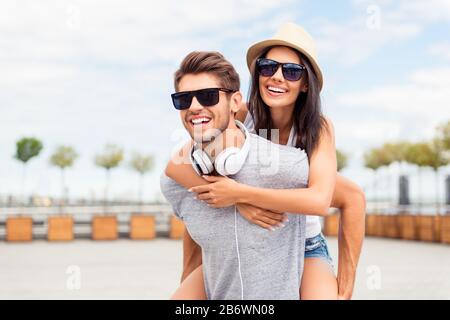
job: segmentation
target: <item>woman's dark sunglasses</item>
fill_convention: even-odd
[[[282,66],[282,73],[284,78],[289,81],[299,81],[306,69],[303,65],[292,63],[282,63],[269,59],[263,58],[259,58],[256,63],[258,72],[262,76],[266,77],[270,77],[274,75],[277,71],[280,65]]]
[[[182,110],[190,108],[192,101],[193,97],[195,96],[197,100],[202,106],[206,107],[215,106],[219,101],[219,91],[230,93],[235,92],[235,90],[228,89],[224,88],[205,88],[207,89],[202,89],[194,91],[187,91],[175,93],[171,95],[174,107],[178,110]]]

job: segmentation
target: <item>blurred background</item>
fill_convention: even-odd
[[[0,298],[75,298],[105,298],[166,299],[177,287],[181,273],[181,237],[183,226],[175,220],[159,189],[159,178],[170,156],[188,137],[169,98],[173,90],[173,74],[186,54],[194,50],[218,50],[233,63],[241,76],[243,94],[248,94],[249,76],[245,61],[247,48],[254,42],[271,37],[282,23],[292,21],[304,27],[315,39],[325,80],[322,95],[323,112],[334,122],[340,173],[363,187],[368,201],[367,236],[363,250],[354,297],[361,299],[437,298],[450,300],[450,219],[450,40],[450,3],[444,0],[375,1],[351,0],[338,2],[301,0],[159,1],[49,1],[3,0],[0,7]],[[322,222],[337,263],[337,214]]]

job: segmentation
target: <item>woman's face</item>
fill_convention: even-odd
[[[274,108],[293,106],[300,92],[306,92],[307,90],[306,78],[305,74],[297,81],[288,81],[283,77],[281,65],[274,75],[270,77],[259,76],[259,89],[262,99],[269,107]],[[295,50],[282,46],[278,46],[273,48],[267,53],[266,58],[282,63],[290,63],[303,64]]]

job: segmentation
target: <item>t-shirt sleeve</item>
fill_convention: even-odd
[[[161,192],[172,207],[175,215],[183,221],[183,214],[182,216],[181,205],[183,200],[186,196],[187,190],[172,179],[166,176],[164,172],[160,175],[160,184]]]

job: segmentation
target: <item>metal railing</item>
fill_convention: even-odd
[[[168,234],[169,230],[169,221],[172,214],[172,209],[170,205],[166,204],[156,204],[154,205],[109,205],[105,211],[105,206],[70,206],[62,208],[58,206],[50,207],[8,207],[0,208],[0,239],[4,240],[6,236],[6,221],[8,217],[16,217],[25,216],[32,217],[33,223],[33,239],[45,239],[48,231],[48,218],[53,216],[66,215],[72,216],[74,221],[74,234],[75,238],[90,238],[92,233],[92,217],[99,215],[116,215],[118,224],[118,233],[119,237],[128,237],[130,230],[130,219],[133,214],[149,214],[155,217],[157,236],[164,236]]]

